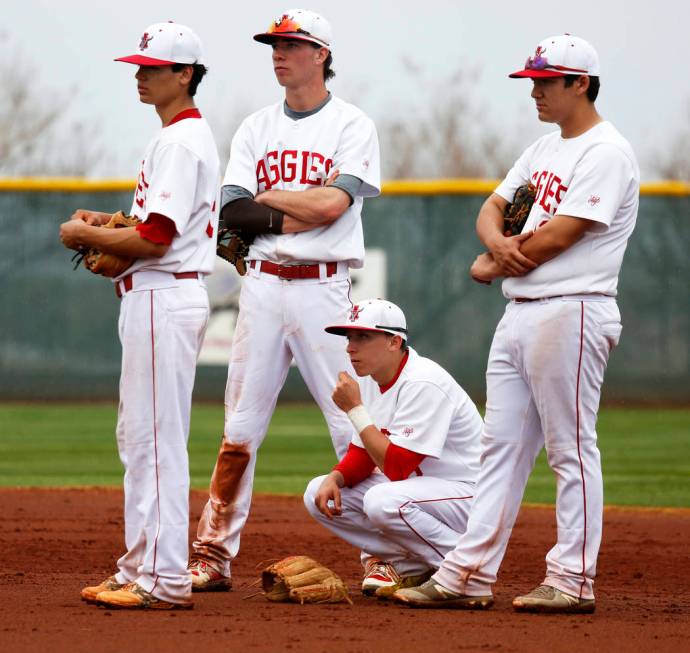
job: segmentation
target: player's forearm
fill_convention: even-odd
[[[505,238],[503,234],[503,212],[507,203],[505,200],[494,194],[485,201],[478,215],[476,223],[476,228],[477,234],[483,244],[491,251],[503,242]]]
[[[582,238],[591,225],[591,221],[582,219],[563,216],[557,216],[548,223],[535,231],[534,235],[523,243],[520,248],[521,253],[539,265],[554,258],[572,246]]]
[[[103,229],[99,227],[83,224],[77,235],[79,247],[93,247],[102,252],[138,258],[151,257],[161,257],[167,252],[168,246],[151,242],[141,237],[135,227],[128,227],[116,229]]]
[[[390,444],[388,439],[377,427],[372,424],[361,431],[359,435],[369,455],[379,468],[383,470],[386,452]]]
[[[301,221],[319,226],[327,225],[335,221],[346,211],[350,204],[348,195],[340,189],[331,187],[325,187],[302,191],[270,190],[257,196],[256,201],[281,211]]]
[[[325,226],[322,224],[303,221],[288,215],[284,214],[282,226],[282,234],[296,233],[300,233],[313,230]]]

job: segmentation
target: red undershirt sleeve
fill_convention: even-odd
[[[346,487],[353,487],[370,476],[376,466],[366,450],[351,443],[346,454],[341,460],[332,470],[338,471],[343,475]]]
[[[169,218],[161,214],[153,213],[148,216],[147,221],[139,224],[135,227],[141,237],[155,244],[164,245],[170,245],[176,233],[176,227],[174,222]]]
[[[417,468],[426,456],[423,454],[417,453],[391,443],[386,450],[383,473],[392,481],[397,481],[407,479],[415,470],[421,477],[421,471]]]

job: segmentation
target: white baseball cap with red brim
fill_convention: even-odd
[[[256,34],[253,39],[262,43],[271,44],[278,38],[286,38],[310,42],[331,49],[332,37],[331,26],[324,17],[312,11],[304,9],[292,9],[287,11],[273,21],[266,32]]]
[[[202,44],[198,36],[187,26],[170,21],[154,24],[146,28],[138,43],[135,54],[121,57],[114,60],[145,66],[161,66],[175,64],[203,64]]]
[[[382,299],[368,299],[353,305],[345,324],[329,326],[325,328],[326,332],[337,335],[347,335],[348,330],[360,330],[380,332],[401,336],[403,340],[407,340],[407,329],[405,316],[402,311],[397,305]]]
[[[567,34],[547,38],[539,43],[533,56],[528,57],[523,70],[512,73],[508,77],[515,78],[538,78],[561,77],[568,75],[575,75],[600,76],[600,70],[599,57],[593,46],[583,39]]]

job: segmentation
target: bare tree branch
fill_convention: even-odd
[[[103,149],[96,126],[77,121],[70,120],[69,111],[76,95],[74,90],[60,92],[42,86],[34,66],[18,48],[13,48],[7,36],[0,36],[0,87],[4,90],[0,97],[0,175],[92,175],[103,158]]]

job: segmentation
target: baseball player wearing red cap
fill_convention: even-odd
[[[281,15],[254,40],[271,45],[273,67],[277,81],[285,90],[285,101],[260,110],[246,118],[234,136],[222,190],[222,217],[226,226],[254,237],[249,253],[248,272],[243,281],[226,388],[224,436],[210,484],[210,497],[200,520],[190,566],[195,590],[226,590],[230,588],[230,563],[239,550],[240,534],[249,512],[256,457],[293,357],[311,393],[325,415],[336,453],[342,457],[351,437],[351,424],[330,398],[330,387],[338,372],[349,365],[343,349],[324,330],[324,326],[344,320],[351,305],[349,267],[362,267],[364,254],[361,214],[363,198],[378,195],[380,184],[378,138],[372,121],[357,108],[330,94],[324,82],[332,76],[331,29],[325,18],[311,11],[295,9]]]
[[[103,252],[136,257],[134,264],[113,281],[120,303],[119,333],[123,349],[117,434],[119,452],[124,468],[126,553],[117,561],[118,572],[98,585],[82,589],[81,596],[85,601],[121,608],[175,609],[191,607],[191,576],[188,571],[189,483],[187,445],[196,362],[210,311],[203,277],[212,271],[215,258],[219,164],[214,138],[192,99],[205,72],[200,39],[187,27],[172,22],[150,25],[139,40],[135,54],[117,60],[139,65],[136,77],[140,101],[155,106],[163,127],[148,145],[143,157],[131,211],[142,223],[135,227],[116,229],[98,229],[110,219],[110,214],[79,210],[61,228],[61,238],[68,248],[95,247]]]
[[[469,607],[479,596],[489,600],[533,463],[543,446],[557,481],[557,542],[546,556],[546,579],[534,590],[513,600],[513,607],[518,611],[590,613],[595,609],[593,585],[602,530],[603,494],[602,474],[595,427],[602,383],[609,354],[618,342],[622,328],[616,300],[618,277],[626,246],[637,219],[640,171],[629,143],[596,110],[594,103],[599,89],[599,59],[593,47],[582,39],[565,34],[541,41],[523,69],[510,76],[532,78],[532,93],[540,121],[556,123],[561,129],[541,138],[526,150],[481,209],[477,221],[477,234],[490,251],[478,257],[472,267],[473,278],[486,282],[503,277],[503,292],[509,302],[495,333],[487,368],[487,397],[481,471],[467,529],[435,575],[423,586],[397,591],[395,598],[418,607]],[[537,195],[522,234],[506,238],[502,232],[502,213],[518,187],[529,181],[537,187]]]
[[[313,479],[304,493],[305,506],[319,522],[356,547],[367,552],[362,558],[364,566],[363,594],[386,598],[399,588],[417,585],[430,577],[465,529],[479,465],[482,419],[468,395],[443,368],[408,347],[406,319],[398,306],[377,298],[356,304],[345,322],[327,327],[326,332],[347,337],[347,352],[360,382],[344,371],[340,373],[332,400],[350,419],[355,431],[347,453],[330,474]]]

